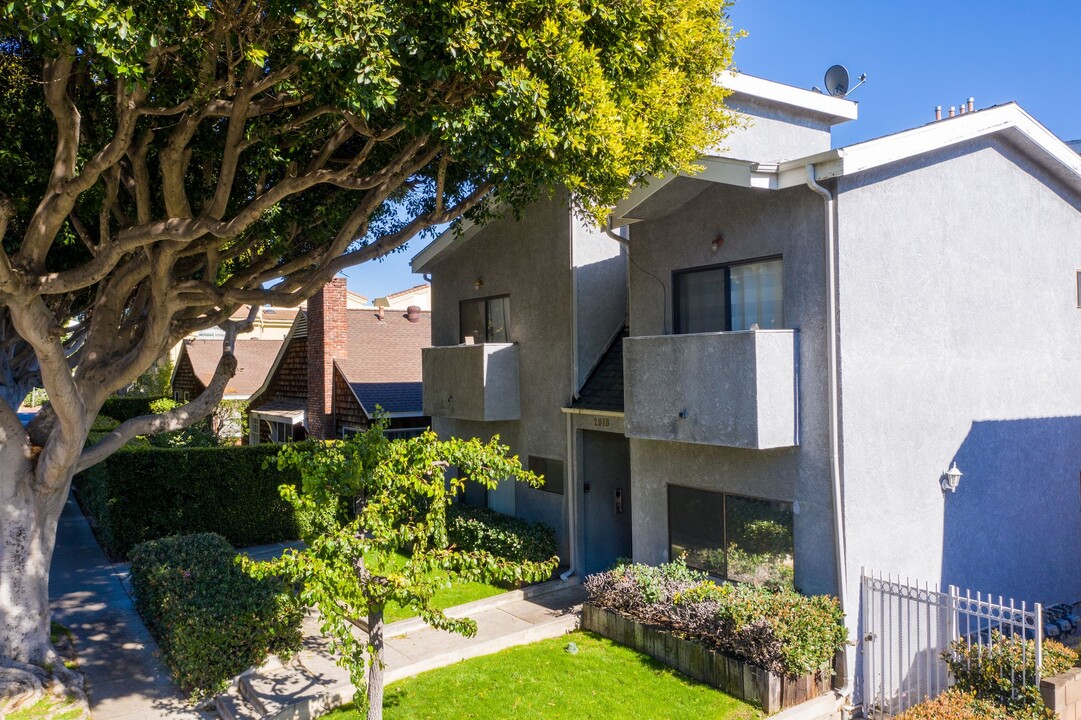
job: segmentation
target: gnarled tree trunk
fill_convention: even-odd
[[[369,643],[370,661],[367,686],[367,697],[368,705],[367,720],[382,720],[383,716],[384,679],[384,614],[385,606],[381,604],[372,604],[369,609]]]
[[[0,657],[26,664],[42,665],[57,663],[56,656],[50,641],[50,616],[48,592],[48,581],[58,522],[65,503],[72,473],[70,467],[65,474],[69,482],[54,489],[40,487],[35,470],[32,447],[24,443],[6,442],[0,445],[0,551]]]

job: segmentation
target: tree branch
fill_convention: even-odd
[[[143,416],[127,420],[91,447],[83,451],[76,465],[75,472],[80,472],[102,461],[136,436],[157,434],[184,429],[210,415],[220,402],[228,383],[236,373],[237,361],[234,353],[237,334],[252,327],[259,308],[253,305],[245,321],[231,321],[223,324],[226,334],[223,344],[223,353],[212,378],[205,391],[189,403],[161,414]]]

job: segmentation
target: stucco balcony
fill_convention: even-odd
[[[625,403],[625,429],[627,437],[756,449],[788,447],[798,445],[797,404],[797,332],[793,330],[760,330],[750,331],[635,337],[624,339]]]
[[[484,344],[431,347],[422,350],[423,379],[423,413],[428,416],[480,421],[515,420],[520,417],[519,358],[517,345],[510,343],[484,343]]]

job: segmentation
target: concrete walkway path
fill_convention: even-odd
[[[169,677],[168,672],[157,656],[157,646],[137,613],[121,579],[124,568],[112,564],[99,546],[85,518],[73,497],[69,497],[60,520],[50,577],[50,597],[54,621],[67,627],[75,634],[80,670],[85,673],[93,720],[195,720],[210,717],[191,709]]]

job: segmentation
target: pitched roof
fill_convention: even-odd
[[[798,159],[781,162],[757,162],[706,156],[696,162],[704,169],[695,176],[672,174],[643,185],[637,185],[625,199],[616,205],[610,220],[613,228],[641,220],[640,211],[651,197],[678,181],[684,181],[687,177],[749,188],[776,190],[807,184],[811,172],[816,181],[851,175],[986,136],[1001,135],[1036,159],[1077,192],[1081,193],[1081,158],[1076,149],[1055,136],[1015,103],[1011,102],[928,123],[924,125]],[[701,187],[687,186],[689,192],[700,192]]]
[[[583,385],[578,398],[571,405],[575,408],[620,412],[624,410],[623,338],[628,337],[628,328],[624,327],[622,331],[612,342]]]
[[[431,314],[426,312],[420,312],[418,322],[410,322],[404,312],[387,311],[381,320],[373,310],[348,310],[347,314],[348,332],[347,358],[335,358],[335,363],[366,411],[372,413],[378,403],[387,412],[420,414],[422,377],[421,362],[421,349],[431,345]]]
[[[225,396],[249,396],[261,387],[282,344],[281,340],[244,339],[236,341],[235,352],[238,363],[237,372],[225,389]],[[218,340],[185,340],[183,351],[187,353],[195,375],[204,386],[209,385],[222,353],[222,342]]]

